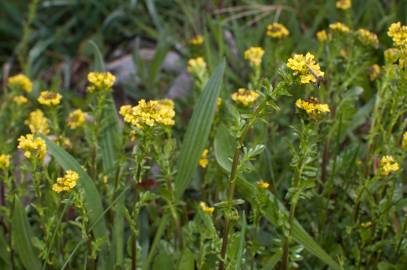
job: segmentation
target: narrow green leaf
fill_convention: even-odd
[[[273,269],[276,265],[281,259],[283,252],[282,250],[278,250],[267,262],[265,267],[263,268],[264,270]]]
[[[123,262],[123,258],[124,236],[124,208],[125,196],[122,196],[117,203],[116,207],[115,208],[115,212],[113,226],[112,245],[112,249],[114,253],[114,265],[117,266],[121,266]]]
[[[153,58],[149,66],[149,78],[152,82],[156,82],[157,78],[158,78],[158,74],[161,68],[167,54],[170,48],[170,45],[168,41],[167,42],[168,36],[164,33],[163,32],[160,36],[158,44],[155,49],[154,57]]]
[[[236,259],[235,258],[236,261],[235,270],[239,270],[241,269],[241,265],[245,243],[246,225],[246,216],[244,210],[243,212],[240,223],[241,223],[241,228],[238,245]]]
[[[0,229],[0,269],[8,269],[10,265],[10,255],[8,251],[7,252],[7,247],[8,245],[5,239],[5,237],[3,232],[4,231]]]
[[[224,61],[218,65],[213,74],[205,86],[203,91],[195,108],[191,119],[188,125],[181,149],[180,155],[177,164],[177,174],[175,178],[175,195],[178,200],[180,198],[192,179],[192,175],[197,166],[201,154],[206,146],[210,130],[215,113],[217,99],[220,92],[225,65]]]
[[[91,40],[88,42],[92,49],[94,54],[94,70],[97,71],[101,72],[105,71],[105,67],[103,59],[103,56],[96,43],[92,40]]]
[[[15,200],[15,205],[12,220],[12,232],[13,242],[15,246],[15,250],[19,257],[25,269],[34,270],[41,269],[41,265],[37,255],[32,244],[32,235],[31,228],[28,221],[25,211],[25,209],[19,198],[16,195]]]

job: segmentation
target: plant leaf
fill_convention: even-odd
[[[105,67],[103,59],[103,56],[97,45],[93,40],[89,40],[88,44],[90,45],[93,51],[94,55],[94,71],[103,72],[105,71]]]

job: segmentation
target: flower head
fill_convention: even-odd
[[[337,32],[346,33],[350,32],[350,28],[344,24],[339,22],[335,23],[329,25],[330,29]]]
[[[264,50],[260,47],[251,47],[244,52],[244,59],[246,59],[252,67],[253,66],[258,66],[261,64],[263,55],[264,55]]]
[[[200,207],[203,212],[209,215],[212,215],[215,209],[214,207],[208,207],[206,203],[204,202],[200,202]]]
[[[24,151],[24,156],[29,159],[36,159],[43,160],[45,156],[46,152],[46,145],[44,140],[40,138],[36,138],[31,134],[27,134],[26,136],[22,136],[17,140],[19,141],[18,148]]]
[[[375,64],[371,66],[369,72],[369,79],[372,81],[376,80],[380,75],[381,69],[379,65]]]
[[[283,24],[277,23],[272,23],[267,26],[267,36],[268,36],[275,39],[282,39],[288,37],[289,33],[289,31]]]
[[[389,64],[393,64],[394,63],[400,58],[401,54],[400,50],[396,48],[389,48],[384,51],[384,54],[385,62]]]
[[[47,106],[56,106],[60,104],[62,97],[59,93],[48,91],[42,91],[37,99],[40,104]]]
[[[32,134],[42,134],[47,135],[49,132],[48,120],[40,109],[37,109],[29,114],[29,116],[25,123],[29,128]]]
[[[56,182],[57,183],[53,184],[52,189],[54,192],[59,193],[64,191],[69,192],[77,185],[77,182],[79,178],[79,176],[77,172],[70,170],[68,170],[63,177],[58,177]]]
[[[198,58],[193,58],[188,60],[188,68],[187,68],[190,73],[196,75],[197,75],[207,71],[206,70],[207,65],[205,61],[202,57],[196,57]]]
[[[315,98],[312,97],[306,100],[298,99],[295,104],[298,109],[305,111],[308,116],[312,119],[318,119],[321,115],[321,114],[330,112],[330,110],[328,104],[322,104]]]
[[[271,185],[270,184],[262,180],[257,182],[257,187],[260,189],[269,189],[267,188]]]
[[[199,164],[202,168],[206,168],[208,164],[208,149],[204,149],[204,150],[201,155],[199,162]]]
[[[256,101],[259,96],[259,95],[256,91],[243,88],[239,88],[238,90],[231,95],[232,100],[239,104],[244,106],[245,107],[249,106],[250,105]]]
[[[380,161],[381,175],[383,176],[387,176],[392,173],[398,171],[400,168],[398,163],[394,160],[393,156],[387,155],[385,156],[383,156]]]
[[[204,43],[204,39],[202,35],[197,35],[188,40],[188,43],[195,46],[199,46],[203,44]]]
[[[70,112],[67,118],[67,124],[69,128],[74,129],[83,126],[86,121],[86,113],[79,109],[73,110],[75,111]]]
[[[0,169],[8,169],[10,165],[10,155],[4,154],[0,154]]]
[[[13,101],[18,105],[22,105],[28,103],[28,99],[24,96],[22,95],[18,95],[20,96],[15,96],[13,97]]]
[[[31,80],[25,75],[21,74],[20,74],[13,76],[8,79],[8,86],[13,89],[17,89],[25,91],[26,93],[30,93],[32,91],[33,87]]]
[[[378,48],[379,44],[379,42],[378,38],[376,34],[365,29],[358,29],[356,33],[359,40],[365,45],[373,46],[374,48]]]
[[[116,80],[115,76],[109,72],[89,72],[87,76],[88,81],[90,85],[87,88],[87,92],[91,93],[99,91],[110,91]]]
[[[346,10],[350,8],[351,8],[352,4],[352,1],[350,0],[337,0],[336,5],[337,8],[339,9]]]
[[[390,26],[387,33],[389,37],[391,37],[395,46],[402,47],[406,47],[407,45],[407,26],[403,25],[402,26],[400,22],[398,22],[390,25]]]
[[[318,31],[316,34],[316,36],[319,42],[323,43],[328,41],[329,39],[328,32],[327,34],[326,30],[320,30],[322,31]]]
[[[321,71],[319,64],[315,60],[314,54],[308,53],[304,56],[303,54],[294,54],[293,57],[288,59],[287,66],[289,68],[293,71],[294,75],[299,77],[301,84],[307,84],[313,82],[317,82],[317,79],[324,76],[324,72]]]

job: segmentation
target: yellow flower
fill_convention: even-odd
[[[50,132],[49,131],[48,121],[41,110],[37,109],[29,114],[29,116],[25,123],[29,128],[32,134],[42,134],[46,135]]]
[[[350,0],[337,0],[336,5],[337,8],[339,9],[346,10],[350,8],[351,8],[352,4],[352,1]]]
[[[87,88],[87,92],[92,93],[98,91],[111,90],[111,89],[114,84],[116,80],[115,76],[109,72],[90,72],[87,76],[88,81],[90,85]]]
[[[407,131],[405,132],[404,132],[402,140],[402,147],[403,149],[407,149]]]
[[[294,54],[292,58],[288,59],[287,66],[289,68],[292,70],[295,76],[299,76],[301,84],[305,84],[313,82],[317,82],[317,78],[320,78],[324,76],[324,72],[321,71],[319,64],[314,60],[315,56],[308,52],[305,56],[301,54]]]
[[[328,41],[329,39],[327,32],[324,30],[322,30],[318,32],[317,31],[316,36],[319,42],[323,43]]]
[[[244,59],[246,59],[252,67],[253,66],[258,66],[261,64],[263,55],[264,55],[264,50],[260,47],[251,47],[244,52]]]
[[[322,104],[315,98],[312,97],[307,100],[298,99],[295,104],[297,108],[298,108],[306,112],[308,116],[312,119],[318,119],[321,114],[330,112],[330,110],[328,104]]]
[[[282,39],[288,37],[289,33],[289,31],[283,24],[277,23],[272,23],[267,26],[267,36],[277,39]]]
[[[13,97],[13,101],[18,105],[22,105],[28,103],[28,99],[24,96],[21,95]]]
[[[399,49],[395,48],[389,48],[384,51],[384,55],[385,61],[386,63],[391,64],[395,63],[400,57],[401,53]]]
[[[138,102],[138,105],[133,107],[129,105],[122,106],[119,113],[123,116],[125,122],[130,124],[134,127],[141,129],[152,127],[159,125],[166,126],[171,126],[175,124],[174,118],[175,114],[173,101],[169,99],[145,101],[144,98]]]
[[[29,93],[32,91],[33,87],[31,80],[25,75],[21,74],[20,74],[13,76],[8,79],[8,85],[10,88],[23,90],[24,91],[27,93]]]
[[[215,209],[214,207],[208,207],[206,203],[204,202],[200,202],[200,207],[203,212],[209,215],[212,215]]]
[[[55,106],[60,104],[62,97],[59,93],[48,91],[42,91],[37,99],[40,104],[47,106]]]
[[[381,70],[380,66],[376,64],[375,64],[371,66],[369,72],[369,79],[372,81],[376,80],[379,77]]]
[[[256,101],[259,96],[259,95],[256,91],[243,88],[239,88],[238,90],[231,95],[232,100],[239,104],[244,105],[242,106],[246,107],[250,105]]]
[[[392,173],[398,171],[400,168],[398,163],[394,160],[393,156],[387,155],[385,156],[383,156],[380,161],[381,175],[383,176],[387,176]]]
[[[331,24],[329,26],[331,30],[339,32],[346,33],[350,32],[350,28],[344,24],[339,22]]]
[[[257,187],[260,189],[268,189],[270,185],[270,184],[262,180],[258,182],[257,183]]]
[[[204,150],[201,155],[199,162],[199,164],[202,168],[206,168],[208,164],[208,158],[207,160],[208,154],[208,149],[204,149]]]
[[[62,136],[58,136],[55,141],[57,144],[61,146],[65,149],[71,149],[72,147],[72,143],[70,139],[66,137]]]
[[[390,25],[390,26],[387,33],[389,37],[391,37],[395,46],[404,47],[406,47],[407,45],[407,26],[403,25],[402,26],[400,22],[398,22]]]
[[[378,38],[376,34],[365,29],[358,29],[356,33],[358,37],[358,38],[363,44],[373,46],[374,48],[378,48],[379,44],[379,42]]]
[[[188,70],[191,74],[198,75],[203,73],[206,72],[206,68],[207,66],[205,60],[201,57],[196,57],[198,58],[193,58],[188,60]]]
[[[10,165],[10,155],[4,154],[0,154],[0,169],[8,169]]]
[[[79,109],[73,110],[75,111],[70,112],[67,118],[67,124],[69,128],[74,129],[83,126],[86,120],[86,113]]]
[[[57,183],[53,184],[52,189],[54,192],[59,193],[64,191],[69,192],[77,185],[77,182],[79,178],[79,176],[77,172],[70,170],[68,170],[63,177],[58,177],[56,182]]]
[[[31,134],[27,134],[26,136],[22,136],[17,140],[19,141],[18,148],[24,151],[24,156],[29,159],[36,159],[43,160],[45,156],[46,152],[46,146],[45,141],[40,138],[36,138]]]
[[[372,226],[372,222],[370,221],[366,222],[364,222],[360,224],[361,227],[365,229],[371,227]]]
[[[190,44],[195,46],[199,46],[203,44],[204,43],[204,39],[202,35],[197,35],[193,37],[187,42]]]

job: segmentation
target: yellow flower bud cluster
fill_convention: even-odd
[[[59,93],[54,92],[50,91],[42,91],[37,99],[40,104],[47,106],[56,106],[60,104],[62,97]]]
[[[29,128],[32,134],[42,134],[47,135],[49,132],[48,119],[45,117],[43,112],[39,109],[37,109],[29,114],[29,116],[25,123]]]
[[[320,78],[324,76],[324,72],[321,71],[319,64],[315,60],[314,55],[308,52],[305,56],[302,54],[294,54],[293,57],[288,59],[287,66],[289,68],[293,71],[294,75],[299,77],[301,84],[306,84],[314,82],[317,82],[317,78]]]
[[[68,170],[63,177],[61,177],[57,178],[57,180],[55,184],[53,184],[52,189],[54,192],[59,193],[64,191],[69,192],[77,185],[77,182],[79,178],[79,176],[77,172],[70,170]]]
[[[259,47],[251,47],[244,52],[244,59],[246,59],[252,67],[253,66],[260,66],[264,52],[263,48]]]
[[[204,149],[204,150],[201,155],[199,162],[199,164],[202,168],[206,168],[208,164],[208,149]]]
[[[407,46],[407,27],[406,25],[402,25],[400,24],[402,23],[398,22],[390,25],[390,26],[387,33],[389,37],[391,37],[393,41],[394,46],[400,47],[404,47],[405,50]]]
[[[316,36],[319,42],[323,43],[328,41],[329,39],[329,38],[328,34],[326,30],[320,30],[322,31],[318,31],[316,34]]]
[[[79,109],[73,110],[75,111],[70,112],[67,118],[67,124],[69,128],[74,129],[83,126],[86,121],[86,113]]]
[[[283,24],[277,23],[272,23],[267,26],[267,36],[268,36],[275,39],[281,39],[285,38],[289,36],[289,31]]]
[[[270,185],[270,184],[262,180],[257,182],[257,187],[260,189],[268,189]]]
[[[193,37],[187,42],[190,44],[195,46],[199,46],[203,44],[204,43],[204,39],[202,35],[197,35]]]
[[[381,158],[380,163],[381,175],[383,176],[387,176],[392,173],[397,171],[400,169],[399,164],[395,161],[394,157],[390,155],[386,155]]]
[[[19,141],[18,148],[24,151],[24,156],[29,159],[37,159],[42,161],[45,157],[47,148],[46,147],[45,141],[40,138],[36,138],[31,134],[27,134],[26,136],[22,136],[17,140]]]
[[[14,95],[13,100],[17,105],[22,105],[28,103],[28,99],[25,96],[21,95],[17,95],[19,96],[15,96]]]
[[[111,89],[114,84],[116,80],[115,76],[109,72],[90,72],[87,77],[88,81],[90,85],[86,88],[89,93],[97,92],[95,91],[100,91],[111,90]]]
[[[356,34],[358,38],[363,44],[371,46],[375,48],[378,48],[379,44],[379,40],[377,35],[374,33],[366,29],[360,29],[356,31]]]
[[[306,100],[298,99],[295,104],[297,108],[306,112],[308,116],[312,119],[318,119],[321,114],[330,112],[330,108],[329,108],[328,104],[322,104],[315,98],[312,97]]]
[[[381,71],[381,69],[379,65],[377,64],[375,64],[371,66],[369,72],[369,79],[372,81],[376,80],[380,75]]]
[[[346,10],[350,8],[351,8],[352,4],[352,1],[350,0],[337,0],[336,5],[337,8],[339,9]]]
[[[203,212],[209,215],[212,215],[215,209],[214,207],[208,207],[206,203],[204,202],[200,202],[200,207]]]
[[[232,100],[239,104],[244,106],[245,107],[249,106],[250,105],[256,101],[259,96],[259,95],[256,91],[243,88],[239,88],[238,90],[231,95]]]
[[[10,155],[4,154],[0,154],[0,169],[8,169],[10,165]]]
[[[336,23],[331,24],[330,23],[329,28],[332,30],[336,32],[345,33],[349,33],[351,31],[349,27],[344,24],[340,22],[336,22]]]
[[[205,61],[202,57],[196,57],[198,58],[193,58],[188,60],[188,68],[187,68],[190,73],[197,76],[206,72],[206,69],[207,65]]]
[[[32,82],[27,76],[22,74],[18,74],[18,75],[13,76],[8,79],[8,87],[12,88],[13,89],[17,89],[25,91],[26,93],[30,93],[32,91],[33,87]]]

